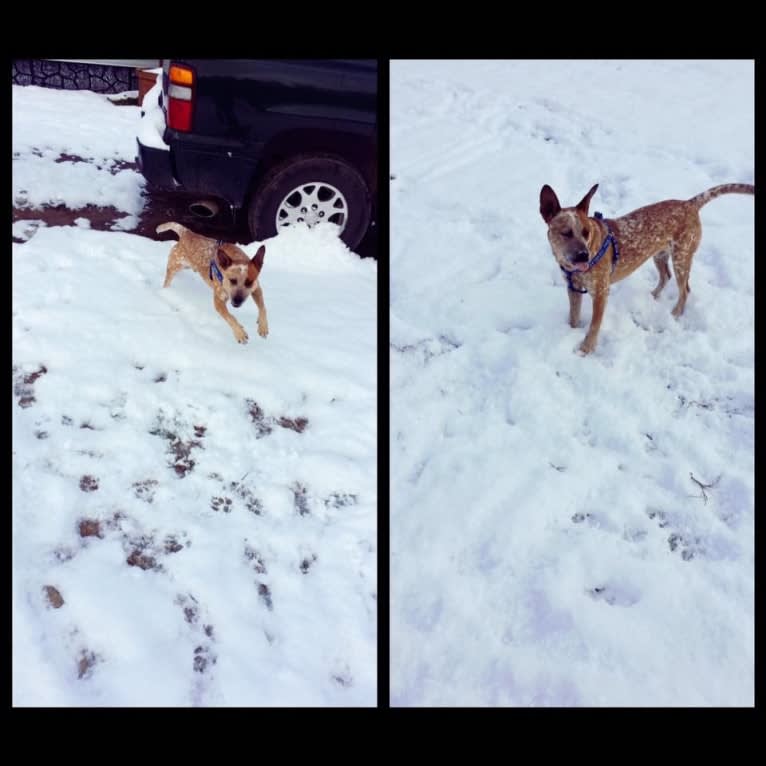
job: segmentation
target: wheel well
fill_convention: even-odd
[[[374,194],[377,189],[377,158],[376,143],[373,137],[350,133],[343,133],[332,131],[296,130],[281,133],[266,144],[249,190],[244,208],[246,210],[258,185],[272,168],[283,163],[292,156],[310,154],[314,152],[321,154],[333,154],[341,157],[357,168]]]

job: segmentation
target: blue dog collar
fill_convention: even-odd
[[[223,276],[216,262],[214,254],[210,262],[209,273],[209,277],[211,281],[217,280],[221,284],[223,280]],[[222,244],[222,240],[218,239],[216,246],[216,253],[218,248]]]
[[[569,290],[574,292],[583,293],[587,293],[588,289],[579,289],[574,286],[572,280],[572,275],[576,273],[584,273],[588,271],[600,262],[607,251],[610,245],[613,247],[612,272],[613,273],[619,260],[619,248],[616,240],[614,236],[607,225],[607,234],[597,254],[588,262],[587,267],[583,272],[579,272],[579,270],[568,270],[561,266],[560,267],[566,277]],[[600,212],[595,212],[594,217],[598,220],[604,221],[603,216]]]

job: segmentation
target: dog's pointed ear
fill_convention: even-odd
[[[217,251],[217,259],[218,263],[223,269],[227,269],[231,265],[232,261],[230,257],[227,255],[223,249],[219,248]]]
[[[555,217],[561,209],[559,201],[555,193],[551,187],[546,184],[542,187],[540,195],[540,212],[543,219],[548,224],[551,219]]]
[[[252,264],[257,268],[259,272],[262,268],[265,254],[265,246],[261,245],[256,253],[251,260]]]
[[[587,216],[590,202],[592,197],[595,193],[598,188],[598,184],[595,184],[588,192],[578,204],[576,208],[581,211]]]

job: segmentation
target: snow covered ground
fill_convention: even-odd
[[[592,302],[584,298],[582,329],[570,329],[565,284],[551,254],[539,208],[540,187],[550,183],[565,206],[575,204],[595,182],[601,185],[590,207],[611,218],[665,198],[686,199],[720,182],[754,182],[754,85],[752,61],[568,61],[398,62],[391,63],[391,599],[391,684],[393,705],[628,706],[752,706],[753,700],[754,624],[753,602],[754,201],[746,195],[723,196],[702,209],[703,239],[691,272],[692,292],[680,322],[669,315],[678,293],[672,281],[656,303],[649,294],[657,279],[651,262],[612,289],[595,354],[583,359],[573,352],[584,336]]]
[[[136,151],[136,134],[140,123],[138,106],[114,106],[106,96],[87,91],[59,91],[33,86],[12,86],[13,197],[15,205],[34,207],[63,204],[75,209],[88,205],[112,205],[131,216],[131,223],[141,210],[143,178],[135,169],[124,167],[135,159]],[[14,234],[27,228],[21,221],[14,228]]]
[[[359,259],[328,231],[293,230],[267,242],[261,282],[271,325],[268,340],[258,337],[254,302],[233,311],[251,337],[242,347],[213,308],[211,292],[193,271],[180,272],[168,290],[161,288],[171,241],[154,241],[124,232],[90,230],[87,226],[47,227],[19,220],[13,232],[26,242],[13,245],[13,704],[23,706],[228,706],[273,705],[370,706],[376,704],[377,320],[375,261]],[[16,204],[111,205],[134,216],[141,210],[142,177],[120,165],[133,159],[139,108],[112,106],[103,95],[13,87],[13,191]],[[243,248],[254,255],[258,243]]]

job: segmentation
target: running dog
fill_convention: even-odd
[[[258,308],[258,334],[265,338],[268,334],[268,324],[262,289],[259,284],[258,278],[263,266],[265,246],[261,245],[252,260],[237,246],[201,236],[175,222],[167,222],[159,225],[156,230],[158,234],[172,229],[180,238],[170,251],[163,288],[169,287],[175,274],[183,268],[190,268],[197,272],[212,289],[215,309],[231,328],[237,341],[243,344],[248,342],[248,336],[245,330],[229,312],[225,304],[230,300],[232,304],[237,309],[251,294]]]

